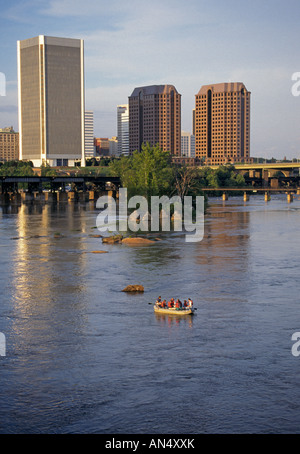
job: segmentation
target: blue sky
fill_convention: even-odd
[[[0,96],[0,127],[12,125],[18,130],[17,106],[17,41],[40,35],[77,38],[84,39],[85,63],[86,110],[94,110],[94,132],[97,137],[111,137],[117,134],[116,105],[128,102],[128,97],[135,87],[156,84],[173,84],[182,96],[182,131],[192,131],[192,110],[195,104],[195,96],[203,84],[233,81],[243,82],[251,93],[251,156],[300,158],[300,97],[292,96],[292,74],[300,71],[299,32],[300,0],[251,0],[209,0],[133,0],[129,2],[118,0],[14,0],[8,1],[0,0],[0,71],[6,76],[6,96]]]

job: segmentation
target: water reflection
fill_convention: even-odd
[[[299,203],[287,208],[285,203],[272,201],[267,207],[263,201],[255,206],[211,204],[206,220],[204,240],[198,243],[186,244],[183,236],[172,234],[158,235],[162,239],[153,245],[141,248],[102,244],[100,239],[90,237],[96,222],[97,211],[90,205],[20,206],[18,215],[2,213],[0,234],[2,299],[0,309],[0,331],[7,334],[8,355],[1,364],[1,380],[0,431],[19,433],[130,433],[137,430],[141,433],[264,432],[297,431],[299,391],[297,369],[290,351],[290,334],[297,329],[298,298],[299,232]],[[192,297],[197,310],[195,315],[183,317],[153,313],[153,303],[159,295],[167,299]],[[139,283],[145,286],[144,294],[131,295],[121,291],[126,285]],[[96,250],[99,245],[109,253],[103,254],[86,254],[88,250]],[[53,236],[55,232],[62,233],[58,239]]]
[[[39,332],[45,333],[44,342],[51,330],[62,330],[64,324],[73,324],[73,329],[78,329],[82,321],[80,314],[85,301],[82,297],[86,288],[84,278],[87,265],[87,256],[83,252],[85,248],[84,236],[72,234],[72,229],[76,228],[81,231],[86,231],[86,217],[81,215],[74,216],[74,210],[64,206],[40,205],[24,205],[20,207],[17,220],[17,238],[14,243],[15,248],[12,256],[14,267],[11,285],[14,290],[12,296],[15,317],[14,326],[15,335],[22,333],[22,341],[26,344],[32,343]],[[55,238],[55,232],[60,232],[61,236]]]
[[[163,314],[155,313],[155,316],[156,320],[161,327],[169,327],[182,325],[187,326],[190,328],[194,327],[193,326],[193,319],[194,315],[183,316],[179,316],[175,314]]]

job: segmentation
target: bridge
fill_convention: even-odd
[[[300,186],[300,162],[289,162],[281,161],[283,162],[266,163],[268,162],[260,163],[255,163],[249,164],[239,163],[233,164],[236,172],[241,174],[244,177],[246,184],[251,184],[256,187],[264,187],[276,188],[293,186],[298,187]],[[213,169],[217,169],[219,166],[208,166]]]
[[[82,176],[0,176],[1,188],[1,192],[4,193],[10,191],[17,192],[20,184],[26,184],[29,192],[36,191],[36,190],[41,192],[46,185],[53,191],[58,190],[64,190],[68,186],[73,185],[74,189],[86,191],[90,187],[106,190],[108,185],[117,189],[120,185],[120,177],[104,176],[98,176],[84,175]]]
[[[201,188],[202,191],[208,193],[213,193],[217,194],[222,193],[222,197],[223,201],[228,200],[229,193],[243,193],[244,201],[248,201],[250,194],[261,193],[265,193],[265,201],[271,200],[271,194],[278,193],[284,193],[287,195],[287,199],[288,203],[292,202],[294,194],[300,195],[300,187],[296,188],[289,187],[285,188],[266,188],[246,187],[242,187],[238,188],[238,187],[233,188],[227,187],[212,188],[208,187],[203,187],[205,188]]]
[[[1,189],[0,198],[0,205],[17,204],[22,202],[39,201],[51,202],[72,200],[85,202],[85,201],[97,199],[104,191],[113,194],[118,192],[120,185],[120,181],[119,177],[82,175],[84,176],[0,176]],[[66,191],[67,187],[70,190]],[[22,188],[20,191],[20,185]]]
[[[277,171],[280,170],[286,170],[290,171],[296,169],[300,169],[300,162],[289,162],[281,161],[283,162],[266,163],[268,162],[260,163],[237,163],[231,164],[238,170],[242,170],[246,171],[253,170],[273,170],[273,169]],[[220,165],[210,165],[209,167],[213,169],[217,169]]]

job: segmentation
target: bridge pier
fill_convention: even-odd
[[[250,197],[249,193],[245,192],[244,193],[243,198],[244,202],[249,201]]]
[[[222,199],[224,201],[228,200],[228,193],[227,192],[223,192]]]
[[[62,192],[58,192],[57,195],[57,201],[60,202],[66,202],[68,200],[68,196],[66,192],[64,191],[60,191]]]
[[[57,200],[56,193],[50,192],[45,192],[45,200],[46,204],[47,202],[49,203],[56,202]]]
[[[10,197],[10,201],[12,204],[17,205],[21,204],[21,194],[17,192],[16,193],[12,193]]]
[[[98,199],[99,195],[100,194],[96,191],[92,190],[90,191],[89,192],[89,201],[93,201],[97,199]]]
[[[21,198],[22,202],[31,202],[33,199],[33,194],[28,192],[22,192],[21,194]]]
[[[67,197],[68,201],[76,201],[77,199],[77,193],[74,191],[70,191],[67,193]]]
[[[287,193],[287,202],[289,203],[293,202],[293,193]]]
[[[42,201],[43,195],[42,193],[38,191],[34,191],[33,193],[33,197],[34,201],[40,201],[38,202]]]
[[[269,192],[267,190],[265,193],[265,202],[267,202],[271,200],[271,197]]]

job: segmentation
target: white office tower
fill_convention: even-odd
[[[129,109],[128,104],[124,104],[126,105],[121,105],[117,106],[117,126],[118,148],[118,155],[124,155],[129,156]]]
[[[18,82],[19,116],[20,150],[20,159],[27,159],[32,161],[35,166],[39,166],[43,163],[47,163],[51,166],[73,166],[79,159],[84,166],[84,110],[84,57],[83,40],[75,39],[40,36],[17,42],[18,56]]]
[[[181,156],[186,157],[195,157],[195,137],[192,133],[182,131],[181,136]]]
[[[85,111],[85,158],[91,158],[95,156],[94,137],[94,126],[93,111]]]

